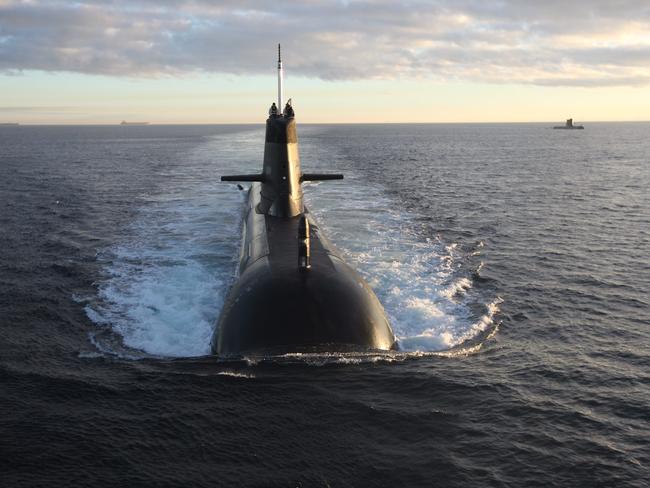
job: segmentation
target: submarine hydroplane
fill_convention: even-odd
[[[257,174],[221,176],[221,182],[251,182],[245,211],[238,277],[225,300],[212,341],[212,352],[222,356],[236,356],[249,353],[278,354],[297,352],[355,352],[396,349],[396,340],[381,303],[366,281],[344,261],[338,252],[326,239],[313,216],[304,204],[301,184],[306,181],[343,180],[342,174],[303,173],[300,164],[295,115],[290,98],[283,107],[283,69],[280,48],[278,44],[278,100],[272,104],[266,124],[266,136],[262,172]]]

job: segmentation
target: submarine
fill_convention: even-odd
[[[574,119],[571,118],[567,119],[565,125],[561,126],[554,126],[553,129],[567,129],[571,130],[572,129],[583,130],[585,126],[579,125],[575,125],[573,124],[573,120]]]
[[[221,176],[221,181],[237,183],[251,182],[244,211],[242,244],[240,252],[238,275],[225,300],[211,343],[212,353],[224,357],[257,354],[271,355],[291,353],[360,352],[396,349],[396,340],[382,305],[368,283],[347,263],[323,234],[316,220],[303,201],[302,182],[344,179],[342,174],[302,173],[300,164],[295,113],[290,98],[280,113],[283,101],[283,70],[280,46],[278,44],[278,99],[271,106],[267,120],[262,172],[258,174]]]

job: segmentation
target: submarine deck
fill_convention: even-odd
[[[285,273],[298,271],[299,233],[300,216],[289,218],[281,218],[265,215],[268,246],[269,246],[269,263],[273,272]],[[334,272],[334,267],[330,258],[330,250],[322,242],[317,224],[310,218],[307,209],[304,214],[309,220],[310,224],[309,228],[311,263],[312,268],[317,267],[322,267]]]

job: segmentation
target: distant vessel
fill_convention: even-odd
[[[138,125],[140,126],[149,124],[149,122],[128,122],[123,120],[120,124],[121,125]]]
[[[553,129],[584,129],[584,126],[580,125],[574,125],[573,123],[573,119],[571,118],[566,120],[566,122],[564,126],[554,126]]]
[[[9,122],[7,123],[0,123],[0,126],[17,126],[20,124],[18,123]]]

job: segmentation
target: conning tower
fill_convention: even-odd
[[[283,90],[283,70],[281,56],[280,45],[278,45],[278,106],[274,103],[269,111],[269,116],[266,122],[266,133],[262,174],[223,176],[221,181],[256,181],[261,183],[261,202],[258,209],[261,213],[278,217],[296,217],[304,212],[303,196],[301,182],[308,181],[343,179],[343,174],[305,174],[301,172],[295,116],[290,98],[281,113],[277,107],[281,107]]]

